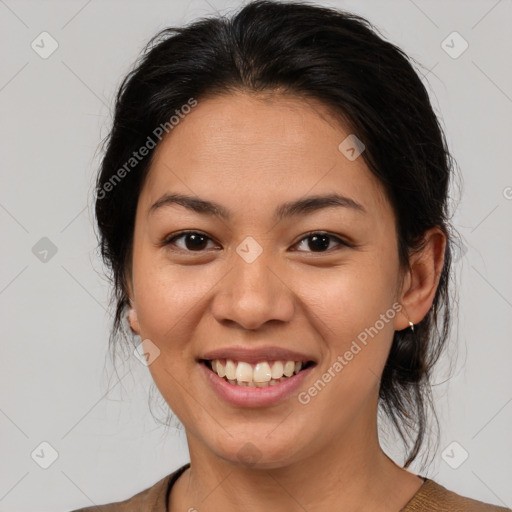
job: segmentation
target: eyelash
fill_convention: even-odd
[[[337,242],[339,246],[352,247],[352,245],[338,237],[327,232],[321,231],[313,231],[305,234],[295,245],[297,245],[306,240],[316,235],[323,235]],[[168,246],[173,245],[173,242],[189,234],[195,234],[203,236],[210,241],[213,240],[207,235],[199,231],[185,230],[164,239],[160,245],[163,246]],[[332,251],[332,248],[324,251],[296,251],[299,252],[308,252],[320,254],[324,254]],[[205,252],[205,250],[193,251],[187,249],[179,248],[177,249],[183,251],[190,253],[197,253],[199,254]]]

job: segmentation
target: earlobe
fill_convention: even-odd
[[[137,312],[131,301],[130,300],[130,305],[127,317],[131,330],[136,334],[140,335],[140,329]]]
[[[129,304],[128,309],[127,317],[128,323],[133,333],[140,335],[140,327],[137,312],[134,304],[133,297],[133,282],[131,277],[131,273],[128,273],[126,280],[126,293]]]
[[[407,277],[404,281],[400,302],[403,308],[402,313],[396,317],[395,330],[401,330],[410,326],[409,321],[416,325],[426,316],[432,305],[436,293],[444,263],[444,258],[446,243],[446,235],[437,227],[429,230],[425,233],[423,246],[421,250],[411,255],[410,266]]]

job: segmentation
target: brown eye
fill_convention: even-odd
[[[344,242],[339,238],[329,234],[325,233],[311,233],[300,241],[298,245],[306,245],[306,250],[309,250],[311,252],[325,252],[331,249],[330,245],[334,241],[337,245],[348,246],[348,244]]]
[[[212,241],[209,237],[201,233],[197,232],[183,232],[165,241],[163,245],[175,245],[182,249],[186,251],[195,252],[199,252],[205,250],[207,247],[208,241]],[[175,242],[179,240],[183,241],[181,245]]]

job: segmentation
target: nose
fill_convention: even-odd
[[[222,323],[235,323],[247,330],[256,330],[268,322],[289,322],[292,318],[295,310],[293,293],[283,271],[279,272],[279,266],[274,264],[262,255],[250,263],[235,255],[232,269],[219,283],[217,292],[212,300],[211,311],[216,320]]]

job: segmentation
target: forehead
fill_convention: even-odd
[[[180,192],[205,197],[215,196],[216,201],[245,209],[264,208],[306,195],[337,192],[354,199],[375,215],[382,215],[384,210],[390,208],[381,185],[367,167],[363,158],[349,159],[340,148],[348,138],[352,140],[353,135],[348,127],[340,123],[321,102],[292,96],[237,93],[199,100],[197,106],[178,123],[156,149],[141,198],[147,209],[163,192]]]

